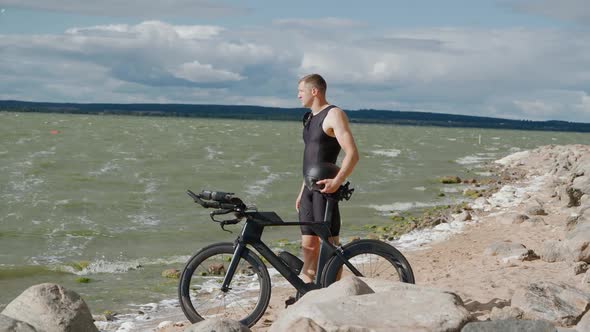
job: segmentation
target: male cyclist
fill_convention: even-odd
[[[300,222],[320,222],[324,220],[326,201],[325,194],[334,193],[352,172],[359,159],[357,148],[349,126],[348,118],[342,109],[328,103],[326,96],[327,83],[319,74],[310,74],[300,79],[298,85],[298,97],[303,107],[308,108],[312,111],[305,114],[304,121],[303,137],[305,144],[303,162],[303,173],[305,177],[311,168],[324,163],[335,164],[340,150],[344,150],[345,155],[340,168],[334,176],[316,182],[317,187],[309,188],[303,183],[295,204],[298,212]],[[302,280],[308,283],[313,281],[315,277],[320,246],[320,239],[309,226],[301,226],[303,259]],[[330,241],[335,244],[339,243],[340,218],[338,206],[335,205],[331,227],[331,234]]]

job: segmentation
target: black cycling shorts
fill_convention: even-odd
[[[327,199],[323,194],[318,191],[312,191],[305,187],[304,186],[299,208],[299,222],[323,222],[325,217],[326,203]],[[339,234],[341,223],[340,215],[337,201],[334,202],[333,218],[330,229],[332,236],[339,236]],[[311,226],[304,225],[300,225],[302,235],[316,235]]]

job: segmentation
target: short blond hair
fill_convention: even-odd
[[[317,74],[310,74],[303,77],[299,80],[299,83],[303,82],[307,84],[310,84],[311,86],[316,88],[325,94],[325,93],[327,89],[327,84],[323,77],[321,75]]]

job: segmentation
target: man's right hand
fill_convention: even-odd
[[[301,198],[301,194],[299,195],[298,196],[296,200],[295,205],[297,212],[299,212]]]

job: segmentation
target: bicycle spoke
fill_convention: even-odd
[[[261,300],[262,284],[260,271],[256,269],[245,259],[241,259],[231,282],[230,287],[227,292],[221,291],[221,286],[230,261],[233,255],[231,254],[219,253],[221,254],[212,255],[202,260],[194,270],[190,280],[189,293],[189,297],[194,309],[202,318],[221,317],[239,320],[249,316],[257,307]]]

